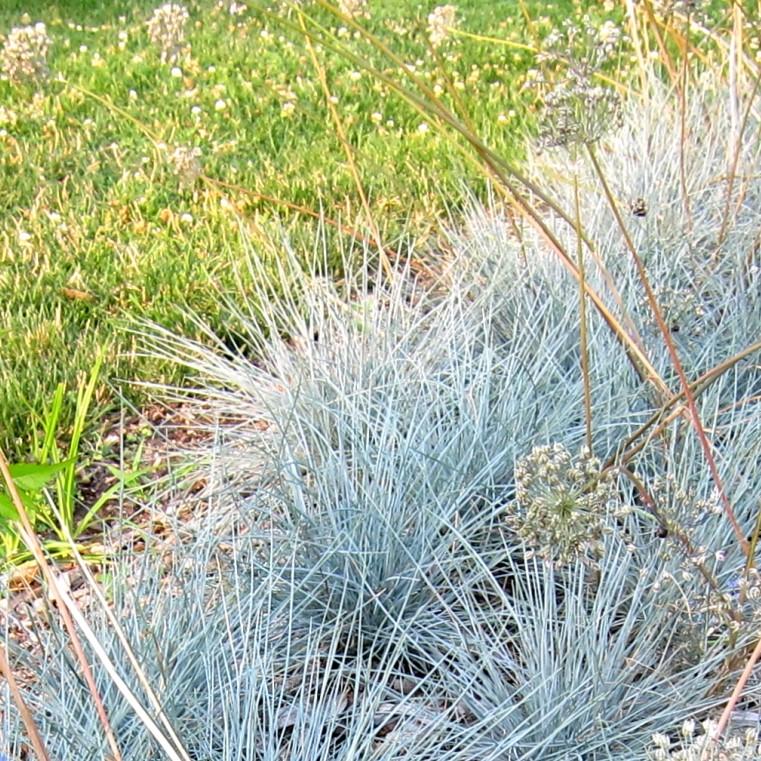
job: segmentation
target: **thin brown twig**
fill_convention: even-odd
[[[92,697],[98,717],[115,761],[121,761],[122,757],[104,705],[97,688],[93,674],[57,580],[50,565],[45,556],[41,543],[37,537],[9,469],[9,464],[1,447],[0,449],[0,472],[18,514],[20,535],[33,555],[55,601],[71,642],[72,647],[82,670],[82,674]]]
[[[373,248],[378,245],[377,240],[358,230],[342,223],[308,207],[252,190],[243,186],[214,178],[207,175],[201,175],[200,180],[215,189],[224,188],[231,190],[253,199],[288,209],[298,214],[310,217],[336,230],[346,236]],[[418,271],[429,277],[434,278],[434,273],[418,258],[410,260],[410,266],[414,271]],[[383,244],[382,252],[389,261],[396,261],[402,256],[397,250]]]
[[[662,60],[668,71],[671,80],[678,89],[679,86],[679,78],[675,66],[666,46],[665,42],[661,33],[660,27],[655,17],[650,0],[644,0],[642,6],[653,30],[656,41]]]
[[[719,740],[727,726],[731,717],[732,712],[740,697],[745,686],[753,671],[755,665],[761,655],[761,639],[760,637],[744,668],[723,711],[713,734],[713,740]]]
[[[689,189],[687,184],[686,149],[688,138],[687,112],[689,83],[688,72],[689,59],[687,41],[689,34],[689,27],[690,17],[688,13],[687,22],[687,33],[682,53],[681,84],[678,90],[680,129],[679,162],[679,174],[683,208],[689,234],[691,235],[694,226],[689,197]]]
[[[326,104],[336,129],[337,136],[346,156],[348,166],[353,179],[372,234],[375,239],[382,267],[389,280],[393,275],[393,271],[385,251],[378,226],[375,222],[363,185],[357,165],[353,149],[346,135],[342,121],[332,100],[325,69],[320,63],[309,38],[306,34],[305,36],[308,51],[319,80],[325,99]],[[304,17],[303,13],[299,11],[299,23],[305,32]]]
[[[599,294],[588,282],[584,282],[584,290],[624,351],[638,376],[643,382],[652,384],[663,398],[670,396],[670,391],[636,341],[625,330],[608,308]],[[541,217],[522,194],[500,173],[491,165],[489,166],[501,183],[496,186],[497,190],[511,199],[516,207],[543,239],[554,253],[559,256],[562,264],[579,283],[580,279],[578,268],[568,253]]]
[[[585,285],[586,281],[583,246],[580,233],[581,227],[578,176],[574,171],[574,199],[577,224],[577,265],[579,273],[579,306],[581,366],[583,385],[586,442],[588,451],[593,453],[592,407],[587,326],[586,299]]]
[[[761,71],[755,79],[754,85],[737,134],[736,138],[733,137],[734,143],[734,149],[729,168],[729,174],[727,180],[727,187],[721,225],[716,244],[716,254],[725,239],[728,231],[731,199],[735,181],[739,176],[737,171],[742,147],[742,140],[748,124],[753,102],[761,85]]]
[[[237,184],[227,182],[205,175],[201,175],[200,179],[214,189],[221,187],[240,192],[268,203],[286,208],[303,215],[317,219],[338,230],[342,233],[366,244],[377,246],[378,253],[382,260],[388,262],[389,256],[393,258],[397,257],[398,253],[382,244],[379,234],[374,234],[371,238],[351,227],[324,216],[324,214],[308,207],[249,189]],[[147,126],[134,116],[105,97],[73,83],[67,81],[66,85],[99,103],[109,110],[129,120],[157,148],[161,145],[161,141]],[[416,262],[418,267],[425,269],[421,262]]]
[[[486,164],[489,171],[514,197],[517,191],[508,179],[507,175],[548,207],[574,231],[575,223],[572,216],[506,159],[493,151],[473,132],[468,129],[441,101],[425,81],[405,67],[404,62],[380,39],[365,29],[352,18],[338,12],[325,0],[315,0],[321,7],[333,13],[397,66],[425,97],[421,97],[398,83],[386,73],[368,64],[366,60],[339,44],[319,38],[321,44],[339,54],[370,73],[378,80],[391,88],[418,111],[429,116],[433,115],[460,135]],[[622,324],[617,332],[625,344],[631,344],[628,356],[637,356],[644,360],[645,376],[664,389],[665,385],[644,356],[642,340],[626,312],[622,299],[610,274],[589,238],[584,233],[583,240],[616,304],[622,312]],[[286,27],[317,41],[317,34],[308,30],[302,30],[281,20]],[[330,32],[312,18],[307,19],[319,31],[330,36]],[[525,199],[517,205],[523,210],[527,203]],[[619,323],[612,315],[608,313],[613,322]],[[455,143],[459,150],[463,148]]]
[[[5,643],[0,646],[0,674],[6,679],[14,702],[18,710],[34,751],[40,761],[50,761],[50,757],[35,721],[31,711],[24,700],[14,675],[8,659]]]
[[[682,413],[680,408],[664,419],[664,415],[684,398],[684,390],[682,389],[662,405],[650,418],[628,437],[619,448],[619,453],[613,456],[604,464],[603,468],[607,469],[626,462],[642,447],[631,448],[634,443],[644,436],[652,427],[658,425],[653,435],[657,435],[669,422]],[[723,361],[707,371],[689,385],[694,395],[698,395],[733,366],[752,354],[761,351],[761,341],[757,341],[731,357]]]

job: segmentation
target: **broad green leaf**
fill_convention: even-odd
[[[7,521],[15,521],[19,520],[19,515],[17,510],[10,495],[5,492],[0,492],[0,519]],[[19,490],[19,495],[31,519],[33,520],[36,512],[36,505],[34,496],[22,490]]]
[[[0,519],[7,521],[13,521],[18,520],[18,513],[9,495],[3,492],[0,492]]]
[[[72,458],[61,462],[49,464],[31,463],[24,463],[14,464],[10,466],[10,471],[17,488],[26,491],[38,491],[42,488],[54,477],[59,473],[65,470],[73,462]]]

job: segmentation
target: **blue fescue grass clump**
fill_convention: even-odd
[[[146,340],[152,355],[192,367],[198,385],[177,394],[194,403],[214,434],[206,452],[193,452],[209,490],[193,499],[195,517],[172,526],[176,542],[168,553],[157,538],[115,570],[112,607],[163,710],[152,726],[137,717],[101,656],[88,652],[124,761],[162,756],[187,761],[363,760],[646,759],[653,733],[669,733],[687,719],[713,717],[732,689],[755,637],[761,586],[751,573],[741,580],[744,560],[687,417],[677,415],[625,458],[632,434],[660,411],[660,423],[671,409],[649,377],[643,378],[599,315],[590,309],[587,337],[591,407],[585,411],[577,287],[539,236],[508,227],[495,208],[475,208],[467,225],[451,235],[453,254],[437,271],[420,277],[413,255],[388,275],[350,266],[340,286],[322,278],[323,260],[306,270],[285,244],[276,290],[287,295],[263,315],[245,307],[270,301],[255,255],[250,279],[261,291],[230,309],[239,327],[239,346],[187,340],[154,328]],[[726,168],[728,111],[717,84],[705,80],[688,119],[707,131],[688,149],[679,138],[680,111],[658,82],[635,104],[599,159],[621,203],[632,194],[628,226],[657,293],[674,297],[664,316],[690,380],[709,374],[694,390],[698,412],[712,442],[718,471],[743,534],[752,535],[757,518],[761,418],[757,410],[761,374],[753,355],[732,362],[761,332],[757,255],[759,158],[752,112],[739,149],[735,185],[714,182]],[[532,164],[538,184],[573,211],[573,175],[582,191],[577,212],[603,266],[588,262],[588,278],[673,392],[679,391],[671,364],[595,173],[559,149]],[[60,759],[105,759],[110,751],[87,692],[55,623],[41,634],[43,656],[15,653],[34,675],[26,695],[50,752]],[[150,700],[105,615],[92,611],[97,638],[141,704]],[[14,712],[4,713],[8,752],[18,752],[22,734]],[[571,251],[577,245],[572,227],[548,216],[547,223]],[[759,700],[758,683],[748,683],[743,705]],[[591,418],[592,452],[584,451],[587,417]],[[581,540],[573,529],[583,519],[591,534]]]
[[[205,516],[175,528],[182,540],[171,553],[147,552],[130,562],[113,583],[114,609],[181,745],[177,759],[495,759],[642,758],[651,734],[716,706],[727,688],[716,692],[718,674],[729,684],[739,665],[727,666],[728,655],[748,644],[745,630],[731,644],[711,609],[698,607],[706,586],[642,512],[623,512],[603,537],[601,554],[559,567],[548,565],[508,529],[516,463],[539,445],[554,442],[578,451],[584,438],[573,303],[541,268],[529,277],[473,279],[469,269],[494,243],[476,235],[433,286],[421,284],[403,267],[390,282],[350,281],[339,289],[284,258],[282,281],[308,297],[274,308],[269,326],[249,320],[250,347],[258,350],[256,362],[156,332],[151,347],[166,358],[190,362],[205,378],[191,394],[216,425],[206,469],[213,477]],[[107,747],[89,697],[54,629],[43,635],[45,657],[34,664],[38,679],[28,695],[51,752],[59,759],[106,758]],[[595,325],[590,340],[601,455],[648,413],[647,400],[603,327]],[[678,432],[670,443],[643,460],[644,471],[672,480],[693,501],[712,497],[698,448]],[[125,759],[146,759],[158,753],[156,741],[118,693],[106,669],[96,667],[97,679]],[[727,484],[746,479],[760,424],[728,412],[722,465]],[[713,551],[732,545],[724,518],[707,513],[692,537]],[[141,699],[145,699],[106,620],[101,620],[98,637]],[[704,419],[715,420],[736,379],[725,375],[702,400]],[[742,560],[731,552],[716,576],[728,580]],[[616,502],[634,502],[631,488],[621,479]],[[745,524],[752,520],[751,503],[735,504]]]

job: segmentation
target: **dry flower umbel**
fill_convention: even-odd
[[[620,98],[614,90],[601,84],[595,77],[617,53],[622,39],[621,31],[613,22],[607,21],[598,28],[593,25],[588,17],[583,17],[581,27],[569,21],[546,37],[542,52],[536,57],[541,68],[529,71],[526,87],[537,87],[543,98],[539,142],[541,147],[585,145],[595,143],[610,129],[622,125],[622,110]]]
[[[13,28],[8,35],[2,50],[2,70],[6,77],[14,83],[41,81],[48,75],[47,56],[51,45],[51,41],[47,34],[45,23],[39,22],[34,25]]]
[[[516,500],[510,505],[507,520],[509,526],[525,543],[531,552],[551,564],[564,565],[578,558],[588,560],[602,552],[602,536],[610,530],[609,520],[614,515],[623,515],[625,510],[619,508],[615,513],[616,492],[612,475],[601,472],[599,461],[584,450],[576,459],[562,444],[535,447],[529,455],[518,462],[515,469]]]
[[[731,732],[729,737],[713,740],[718,723],[709,719],[702,723],[703,734],[695,736],[695,721],[687,720],[682,724],[679,741],[674,741],[667,735],[660,733],[653,735],[652,742],[654,747],[648,751],[648,758],[652,761],[757,761],[761,756],[761,748],[758,729],[753,727],[738,731]]]
[[[671,571],[664,569],[654,585],[655,591],[663,586],[675,584],[683,588],[680,596],[685,606],[685,612],[691,620],[700,622],[712,636],[736,630],[743,625],[758,626],[761,621],[761,576],[755,567],[746,571],[738,569],[728,579],[725,551],[710,548],[699,541],[700,530],[708,525],[708,521],[723,521],[723,509],[717,495],[702,500],[679,485],[672,475],[653,478],[650,489],[660,528],[664,534],[660,543],[660,554],[665,561],[675,558],[680,561],[678,569]],[[684,593],[685,584],[694,580],[703,581],[698,587],[699,591]]]
[[[428,26],[429,38],[432,46],[437,47],[441,45],[448,37],[451,31],[456,25],[456,8],[452,5],[443,5],[435,8],[428,16]]]
[[[161,49],[161,62],[170,62],[178,59],[185,39],[185,31],[189,15],[187,10],[184,6],[174,3],[165,3],[154,10],[152,15],[147,23],[148,33],[152,43]]]
[[[690,287],[677,287],[666,284],[657,284],[654,289],[656,299],[667,325],[672,332],[682,331],[686,324],[690,326],[690,336],[700,337],[705,331],[705,308],[694,286]],[[654,317],[648,316],[652,329],[659,329]],[[647,303],[645,297],[642,297],[641,302],[644,307]]]

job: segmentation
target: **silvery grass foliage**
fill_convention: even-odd
[[[673,338],[691,374],[698,374],[746,346],[759,334],[761,261],[756,244],[759,228],[759,167],[761,152],[756,135],[759,120],[755,101],[747,112],[747,121],[740,136],[737,109],[744,117],[747,100],[733,106],[724,85],[716,76],[707,71],[687,97],[685,120],[690,133],[683,143],[679,102],[667,86],[653,78],[645,95],[629,101],[622,128],[611,132],[598,158],[625,218],[630,235],[646,267]],[[624,301],[626,313],[631,317],[659,372],[668,373],[669,360],[638,281],[634,266],[591,165],[582,159],[575,165],[582,190],[580,214],[585,232],[595,243]],[[573,217],[573,188],[556,169],[568,165],[569,157],[563,148],[533,155],[534,172]],[[550,222],[563,241],[575,252],[574,234],[565,224]],[[604,293],[605,288],[590,261],[590,277]],[[682,156],[685,176],[680,177]],[[733,165],[735,178],[728,180]]]
[[[718,81],[707,74],[688,99],[689,142],[681,145],[679,104],[666,86],[653,80],[643,102],[638,97],[628,104],[622,129],[612,132],[597,155],[649,277],[674,342],[689,378],[695,378],[744,349],[761,335],[761,259],[756,245],[759,227],[759,146],[755,136],[758,116],[752,109],[739,142],[734,182],[728,183],[729,163],[735,161],[733,111]],[[659,374],[677,391],[679,387],[674,368],[613,214],[590,163],[560,147],[531,155],[532,175],[574,220],[574,188],[569,176],[576,174],[581,192],[578,216],[607,271],[607,279],[586,252],[586,277],[619,320],[626,321]],[[520,243],[507,221],[486,208],[474,209],[464,229],[454,234],[460,247],[471,251],[462,261],[475,280],[542,289],[554,299],[569,301],[569,279],[557,258],[533,230],[523,230]],[[593,362],[592,388],[615,384],[626,400],[617,415],[597,414],[599,436],[615,433],[604,446],[612,446],[621,433],[619,424],[630,415],[646,414],[655,400],[624,359],[618,363]],[[761,384],[753,357],[733,368],[727,381],[710,388],[703,400],[710,423],[721,408],[724,420],[754,419],[754,404],[734,404],[759,393]],[[549,214],[545,221],[566,248],[575,256],[577,242],[574,230],[560,218]],[[513,301],[507,299],[494,315],[498,330],[511,330],[517,316]],[[680,175],[680,153],[684,152],[685,180]],[[612,350],[614,339],[600,335],[592,342],[609,341]],[[605,326],[592,324],[592,333],[605,333]],[[530,330],[553,330],[559,318],[554,318],[551,325]],[[723,433],[715,441],[721,452]],[[562,168],[571,166],[573,171],[565,175]]]
[[[239,340],[201,345],[155,329],[149,341],[152,352],[195,368],[199,385],[185,392],[212,423],[213,445],[194,456],[211,487],[197,502],[197,519],[177,526],[172,552],[149,549],[117,569],[112,587],[115,611],[183,747],[177,757],[198,760],[471,759],[645,759],[654,733],[676,735],[685,720],[709,717],[730,691],[754,635],[755,606],[731,596],[742,560],[689,426],[677,422],[633,463],[671,527],[669,534],[616,470],[606,475],[604,500],[584,490],[579,473],[595,478],[600,466],[581,454],[584,434],[576,288],[540,241],[527,234],[519,241],[490,211],[481,209],[452,241],[455,253],[436,282],[423,286],[403,263],[390,279],[350,278],[340,287],[300,267],[286,245],[275,300],[266,288],[233,309]],[[745,347],[761,321],[751,245],[759,226],[754,179],[748,180],[716,257],[711,244],[719,235],[726,111],[709,87],[697,110],[714,116],[688,166],[693,227],[685,228],[674,154],[674,107],[656,90],[603,155],[617,192],[643,196],[649,212],[633,221],[634,235],[657,287],[693,288],[705,314],[671,323],[691,375]],[[108,750],[92,706],[56,624],[41,635],[43,657],[15,652],[16,661],[35,676],[26,696],[56,759],[105,759]],[[751,531],[757,506],[761,424],[752,397],[760,382],[757,365],[736,365],[697,398],[743,531]],[[604,461],[654,409],[653,392],[632,370],[606,326],[592,315],[589,330],[595,456]],[[582,218],[619,284],[624,304],[660,372],[669,368],[605,203],[582,174]],[[594,551],[557,556],[550,535],[520,530],[521,503],[540,493],[539,509],[596,507]],[[159,757],[158,745],[96,661],[95,672],[126,761]],[[106,619],[92,613],[103,645],[140,696],[140,688]],[[558,456],[553,473],[568,471],[572,489],[549,478],[544,487],[525,468]],[[3,752],[16,753],[23,733],[6,697]],[[536,163],[536,174],[561,197],[557,155]],[[744,148],[745,177],[755,178],[756,149],[749,139]],[[590,265],[590,279],[603,291],[604,282]],[[748,699],[758,698],[758,684],[750,683]]]
[[[571,372],[573,305],[524,287],[487,287],[475,298],[462,261],[452,262],[446,290],[421,288],[404,270],[390,284],[354,282],[342,293],[326,281],[302,275],[291,257],[283,265],[282,286],[301,291],[303,300],[274,305],[267,325],[247,321],[249,345],[259,360],[201,346],[160,332],[153,338],[153,351],[191,363],[205,378],[192,393],[206,412],[220,421],[210,457],[214,484],[196,522],[175,527],[181,541],[171,554],[148,551],[121,570],[113,584],[114,607],[190,759],[495,759],[642,758],[651,734],[719,702],[714,690],[727,653],[726,632],[696,605],[683,604],[705,592],[702,579],[680,577],[681,559],[668,552],[652,521],[632,513],[621,515],[622,526],[604,534],[596,563],[546,564],[510,530],[506,517],[515,496],[514,471],[519,458],[547,440],[580,449],[579,384]],[[43,635],[43,659],[18,658],[39,675],[28,696],[52,752],[58,759],[105,758],[107,749],[89,699],[56,627]],[[95,670],[126,760],[159,757],[155,742],[114,688],[105,670]],[[707,487],[695,450],[686,443],[654,458],[653,467],[695,490]],[[724,546],[731,535],[719,515],[696,528],[707,546]],[[139,692],[111,629],[95,615],[103,645]],[[542,331],[540,342],[524,320],[498,321],[496,311],[508,302]],[[598,404],[616,411],[622,404],[620,389],[610,384],[597,391]],[[598,361],[611,364],[615,358],[600,332],[594,344]],[[746,450],[759,426],[731,445]],[[622,481],[618,501],[628,505],[633,497]],[[5,737],[18,738],[19,729],[9,717]]]

